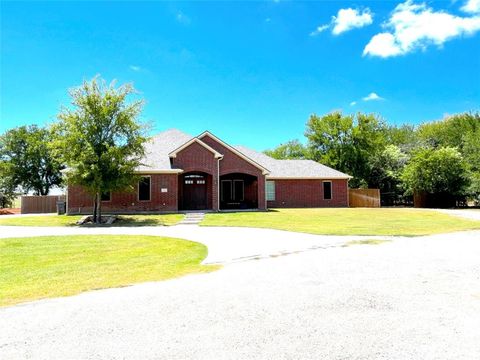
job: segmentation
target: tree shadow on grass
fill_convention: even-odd
[[[119,216],[117,219],[111,226],[116,227],[114,226],[132,227],[153,226],[166,226],[166,224],[162,222],[162,221],[158,219],[146,218],[127,218]]]
[[[155,218],[140,217],[118,216],[116,220],[111,224],[107,224],[103,223],[101,224],[97,224],[89,222],[81,225],[75,225],[82,227],[103,227],[101,228],[108,227],[106,228],[113,227],[133,227],[156,226],[167,226],[161,219]],[[68,226],[73,226],[76,224],[72,224]]]

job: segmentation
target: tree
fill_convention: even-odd
[[[334,112],[321,117],[313,114],[307,123],[307,129],[305,134],[309,142],[309,150],[313,159],[355,177],[350,182],[351,186],[367,186],[371,183],[369,162],[385,148],[385,126],[382,120],[371,114],[344,115],[340,112]]]
[[[9,168],[10,164],[4,161],[0,161],[0,208],[5,208],[11,206],[16,196],[16,186],[12,182],[11,171]]]
[[[269,156],[276,159],[307,159],[307,150],[305,146],[297,139],[286,142],[288,143],[282,144],[271,150],[265,150],[264,153]]]
[[[412,194],[416,192],[424,192],[429,194],[444,195],[459,197],[466,194],[469,183],[469,179],[468,166],[460,153],[456,148],[448,147],[437,148],[439,149],[427,148],[423,148],[416,151],[413,155],[409,162],[405,167],[401,177],[407,193]]]
[[[144,135],[146,127],[138,121],[143,107],[143,100],[136,100],[128,103],[126,98],[136,92],[131,84],[127,84],[116,88],[114,83],[107,85],[104,80],[95,78],[90,81],[86,81],[79,87],[70,90],[70,95],[72,99],[72,108],[63,108],[58,117],[60,121],[57,125],[57,130],[61,137],[59,144],[63,152],[63,156],[68,167],[66,173],[68,183],[80,185],[93,196],[93,219],[95,223],[101,223],[101,195],[112,191],[134,189],[133,185],[136,178],[134,172],[139,165],[144,154],[144,144],[147,139]]]
[[[476,130],[464,135],[463,140],[462,147],[463,155],[467,163],[470,170],[471,176],[471,185],[469,190],[470,196],[475,197],[479,203],[480,201],[480,127]]]
[[[471,184],[468,195],[478,199],[480,195],[480,113],[462,113],[449,116],[439,121],[422,124],[418,130],[418,138],[427,146],[431,146],[436,148],[445,147],[456,147],[465,160],[469,170]]]
[[[47,195],[52,187],[61,185],[62,181],[62,164],[55,156],[50,145],[54,140],[54,134],[49,128],[41,128],[35,125],[23,126],[6,131],[0,138],[0,161],[6,162],[3,168],[3,176],[7,177],[9,186],[17,187],[21,187],[24,192],[32,191],[37,195]]]
[[[370,186],[377,188],[379,188],[382,195],[382,202],[384,201],[390,205],[393,205],[402,198],[403,190],[401,180],[401,175],[405,165],[408,160],[408,155],[399,148],[401,147],[394,145],[387,145],[381,153],[370,161]]]
[[[318,118],[315,114],[311,115],[307,123],[307,129],[305,133],[309,143],[310,152],[313,159],[343,172],[350,172],[354,156],[354,151],[352,139],[353,125],[353,116],[343,116],[341,112],[333,112]]]
[[[426,145],[434,147],[457,147],[462,152],[464,135],[480,131],[480,113],[460,113],[447,117],[442,120],[423,124],[418,129],[418,136]]]
[[[421,145],[417,135],[417,131],[414,125],[403,124],[399,126],[391,125],[386,127],[385,131],[386,143],[399,147],[401,151],[407,153]]]

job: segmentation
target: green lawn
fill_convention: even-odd
[[[201,225],[206,226],[234,226],[267,228],[316,234],[337,235],[392,235],[415,236],[474,229],[480,229],[480,221],[468,220],[429,210],[412,209],[400,208],[402,209],[362,208],[324,208],[320,209],[278,209],[265,212],[248,212],[207,214]]]
[[[163,280],[188,274],[212,271],[219,267],[199,265],[207,254],[207,248],[201,244],[180,239],[150,236],[101,235],[81,236],[59,236],[0,239],[0,307],[43,298],[72,295],[85,291],[96,289],[118,287],[141,282]]]
[[[0,225],[19,226],[74,226],[76,223],[82,216],[78,215],[66,216],[68,215],[56,215],[34,216],[11,217],[5,215],[0,218]],[[112,226],[147,226],[174,225],[183,219],[183,214],[164,214],[162,215],[121,215],[117,221]]]

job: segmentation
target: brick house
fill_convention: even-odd
[[[137,172],[141,177],[135,192],[115,192],[102,195],[102,207],[104,212],[119,213],[152,212],[174,212],[188,210],[207,210],[252,209],[265,210],[270,207],[348,207],[348,180],[350,176],[318,163],[310,160],[276,160],[262,153],[240,146],[231,146],[207,131],[194,138],[176,129],[170,129],[155,136],[147,143],[145,157]],[[69,186],[67,190],[67,214],[88,213],[92,211],[92,197],[78,186]]]

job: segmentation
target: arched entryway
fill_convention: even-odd
[[[220,209],[254,209],[258,208],[258,184],[257,177],[248,174],[240,173],[233,173],[220,176]]]
[[[211,190],[211,175],[200,172],[192,172],[183,174],[180,178],[179,195],[180,204],[179,205],[180,209],[185,210],[202,210],[211,209]]]

